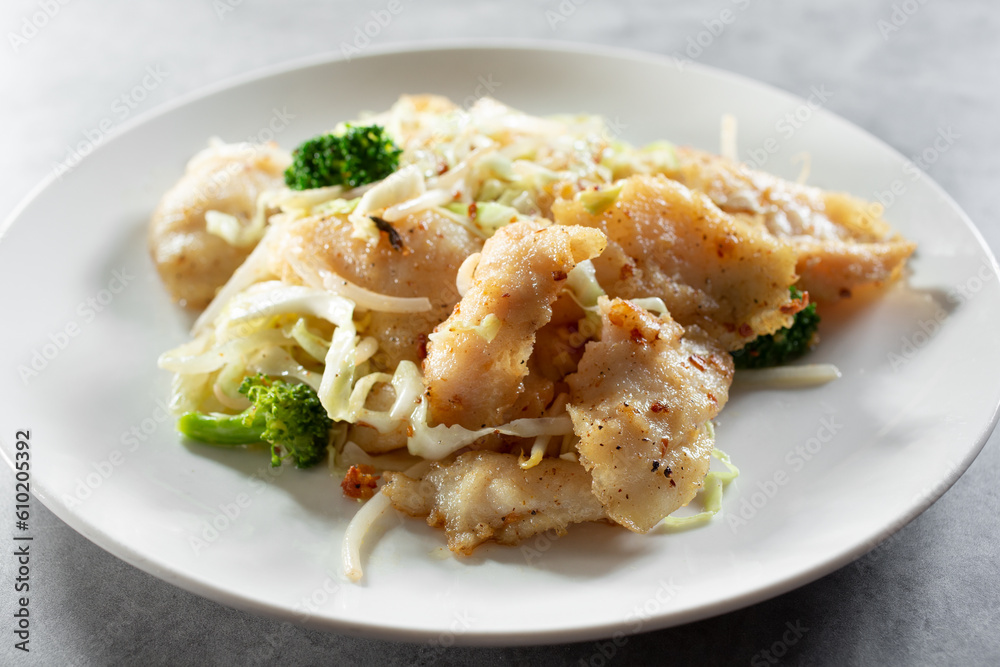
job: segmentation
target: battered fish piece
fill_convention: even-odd
[[[509,422],[513,406],[523,392],[536,333],[552,316],[552,304],[564,286],[568,273],[580,262],[597,256],[604,249],[605,237],[600,231],[576,226],[546,226],[547,221],[515,222],[502,228],[486,242],[470,287],[449,318],[437,327],[429,338],[423,369],[431,418],[437,423],[475,429]],[[491,321],[492,317],[493,331],[476,331],[475,327],[489,328]]]
[[[365,289],[395,297],[428,297],[432,307],[429,311],[413,313],[371,312],[361,334],[373,336],[379,341],[381,353],[375,357],[377,369],[391,371],[404,359],[419,364],[423,357],[424,342],[435,326],[446,318],[460,298],[454,282],[459,268],[467,256],[480,250],[483,242],[459,224],[431,210],[426,210],[406,217],[391,224],[402,246],[396,249],[385,232],[376,243],[352,236],[354,229],[346,215],[315,216],[290,222],[274,270],[286,283],[314,282],[319,271],[331,272]]]
[[[531,469],[522,470],[515,455],[484,451],[463,453],[451,464],[435,464],[422,480],[415,480],[401,473],[385,472],[386,484],[382,490],[396,509],[415,517],[426,517],[429,525],[446,529],[449,547],[453,552],[468,555],[479,545],[488,540],[508,545],[514,545],[534,535],[551,530],[562,536],[569,524],[606,519],[604,509],[592,493],[590,476],[579,463],[556,458],[547,458]]]
[[[593,477],[593,494],[600,500],[610,518],[634,532],[645,533],[666,516],[691,501],[703,484],[714,444],[707,423],[718,414],[727,401],[733,374],[733,360],[723,347],[694,326],[686,331],[666,314],[660,318],[626,301],[602,297],[598,302],[602,321],[601,340],[587,345],[577,373],[566,378],[572,390],[568,411],[580,440],[577,447],[583,464]]]
[[[598,215],[589,214],[579,197],[557,201],[552,208],[557,224],[590,226],[603,230],[609,239],[608,249],[593,262],[598,281],[610,296],[624,298],[661,297],[673,317],[684,326],[698,325],[730,350],[737,350],[753,339],[792,324],[792,315],[805,305],[790,299],[788,287],[796,282],[794,249],[789,245],[725,213],[703,195],[663,176],[635,175],[625,180],[615,203]]]
[[[250,224],[256,210],[258,196],[264,191],[284,187],[283,173],[291,158],[273,144],[262,146],[227,146],[207,149],[190,161],[182,178],[163,197],[151,218],[148,241],[151,256],[167,291],[174,301],[192,310],[200,310],[206,307],[220,288],[252,251],[253,245],[235,246],[206,229],[205,213],[211,210],[234,216],[245,226]]]
[[[753,170],[724,158],[693,149],[678,149],[679,170],[670,175],[691,188],[705,193],[723,210],[793,245],[797,253],[797,271],[800,276],[799,286],[815,299],[831,301],[850,295],[853,290],[863,287],[882,287],[897,279],[916,245],[904,239],[881,217],[881,207],[843,193],[830,192],[785,180],[771,174]]]

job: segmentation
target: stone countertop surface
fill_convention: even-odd
[[[883,665],[1000,664],[1000,557],[1000,517],[996,481],[1000,475],[1000,438],[995,433],[969,470],[931,508],[867,556],[815,582],[765,602],[704,621],[631,637],[622,647],[600,641],[516,648],[462,647],[430,652],[424,644],[385,642],[292,627],[225,607],[169,585],[102,551],[35,502],[31,654],[14,651],[10,620],[14,603],[12,558],[2,558],[0,663],[42,665],[175,664],[474,664],[481,665],[728,664]],[[951,128],[958,140],[925,169],[976,222],[995,254],[1000,246],[1000,122],[1000,6],[987,0],[851,0],[811,2],[740,0],[659,3],[544,0],[501,2],[446,0],[400,1],[404,10],[372,40],[379,45],[456,38],[529,38],[627,47],[660,54],[683,54],[691,39],[736,5],[740,15],[696,54],[697,62],[735,72],[805,97],[815,83],[838,91],[826,107],[909,156],[924,150],[941,129]],[[0,212],[5,217],[66,154],[152,66],[170,72],[134,109],[144,113],[181,95],[269,65],[334,51],[387,2],[211,0],[136,3],[123,1],[9,0],[0,12],[5,44],[0,48],[0,121],[7,148],[0,153]],[[765,654],[795,626],[809,630],[784,649]],[[14,514],[12,493],[0,493],[0,517]],[[0,489],[13,488],[13,472],[0,465]]]

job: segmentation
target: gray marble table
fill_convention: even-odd
[[[0,663],[49,665],[160,664],[634,664],[1000,664],[1000,557],[1000,516],[996,481],[1000,472],[1000,436],[994,435],[968,472],[928,511],[863,559],[801,589],[745,609],[689,625],[635,636],[605,660],[597,643],[515,648],[456,648],[429,654],[424,645],[390,643],[284,626],[197,597],[147,575],[99,549],[35,503],[34,621],[30,655],[15,652],[10,631],[13,600],[11,558],[1,558]],[[987,0],[851,0],[812,2],[749,0],[656,3],[633,1],[542,0],[507,2],[429,0],[415,4],[375,38],[381,44],[460,37],[531,38],[624,46],[668,55],[684,50],[690,38],[735,4],[741,7],[740,17],[696,56],[699,62],[733,71],[801,95],[819,81],[839,91],[827,107],[909,155],[928,145],[939,128],[951,126],[961,137],[927,170],[976,221],[995,253],[1000,247],[1000,121],[1000,7]],[[0,159],[0,212],[5,216],[83,135],[107,115],[150,65],[170,72],[129,114],[147,111],[182,94],[264,66],[334,50],[383,2],[265,2],[261,0],[176,0],[169,2],[6,0],[1,10],[4,44],[0,49],[0,125],[4,138]],[[779,657],[765,653],[792,623],[809,630]],[[0,517],[13,514],[11,493],[0,493]],[[12,488],[12,471],[0,465],[0,488]]]

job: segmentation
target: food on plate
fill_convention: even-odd
[[[626,300],[601,297],[598,306],[601,319],[600,340],[587,344],[577,372],[567,378],[571,393],[567,407],[579,440],[576,446],[582,464],[593,476],[592,489],[612,520],[634,531],[645,532],[693,499],[708,471],[714,440],[709,423],[725,405],[733,375],[733,361],[722,344],[694,325],[685,329],[665,313],[659,316]]]
[[[262,442],[270,444],[272,466],[280,465],[282,460],[289,459],[298,467],[305,468],[315,465],[325,457],[332,426],[331,421],[313,389],[306,384],[294,384],[259,374],[243,379],[238,390],[250,403],[249,407],[235,415],[217,413],[208,415],[195,412],[186,413],[177,422],[178,431],[191,439],[217,445],[249,445]]]
[[[514,454],[491,451],[469,451],[460,455],[449,465],[435,467],[419,481],[399,472],[388,472],[383,492],[397,509],[413,517],[426,517],[430,525],[445,528],[450,550],[463,554],[471,554],[476,547],[487,540],[514,545],[534,535],[548,531],[563,533],[569,524],[606,519],[605,509],[591,490],[591,476],[579,462],[550,456],[529,470],[522,467]]]
[[[773,333],[758,336],[740,349],[732,352],[736,368],[744,369],[757,368],[766,368],[780,366],[805,354],[816,339],[820,320],[815,303],[810,303],[795,313],[792,324]],[[789,290],[793,300],[806,302],[807,295],[793,285]]]
[[[552,305],[563,290],[569,274],[579,263],[594,258],[605,248],[605,237],[599,231],[577,226],[545,225],[538,220],[513,222],[501,228],[486,242],[474,268],[471,283],[450,316],[429,334],[423,368],[427,389],[425,394],[431,418],[436,422],[448,425],[458,424],[473,429],[506,422],[514,417],[539,416],[553,397],[550,380],[541,380],[547,392],[544,400],[535,401],[535,409],[519,400],[525,393],[536,332],[551,320]]]
[[[173,299],[184,306],[196,310],[205,308],[219,289],[248,256],[263,232],[269,208],[265,194],[280,186],[290,158],[275,146],[248,147],[226,146],[216,143],[192,158],[183,177],[164,196],[152,217],[149,232],[149,246],[153,260],[166,289]]]
[[[397,169],[400,152],[381,126],[357,126],[347,125],[342,133],[330,133],[318,136],[303,143],[292,152],[292,163],[285,172],[285,184],[293,190],[304,190],[343,185],[355,187],[383,179],[393,173]]]
[[[856,289],[873,286],[882,286],[898,278],[916,245],[896,234],[880,215],[881,207],[840,192],[829,192],[782,179],[768,173],[749,169],[730,160],[694,149],[684,148],[677,151],[677,169],[669,174],[690,188],[703,192],[722,210],[792,244],[797,256],[798,286],[816,299],[830,301],[848,296]]]
[[[513,545],[544,530],[563,534],[571,523],[605,521],[639,533],[696,525],[720,510],[722,488],[739,473],[715,446],[713,420],[726,405],[735,369],[779,367],[785,384],[821,383],[837,375],[829,365],[785,366],[817,344],[818,310],[859,290],[878,293],[900,277],[915,246],[891,230],[874,205],[753,170],[721,157],[660,142],[637,148],[612,138],[595,115],[531,116],[484,97],[466,110],[440,96],[404,96],[387,111],[342,124],[286,153],[275,145],[213,145],[194,159],[180,182],[165,196],[151,223],[151,250],[169,294],[188,307],[202,309],[188,342],[160,356],[160,366],[174,373],[172,402],[181,434],[209,444],[265,446],[275,466],[286,460],[304,468],[327,459],[346,496],[363,503],[344,536],[345,572],[360,578],[360,542],[382,514],[396,510],[444,529],[451,550],[466,555],[488,540]],[[671,516],[700,496],[704,511],[691,517]],[[223,188],[210,188],[220,172],[230,175]]]
[[[789,298],[788,286],[795,282],[795,251],[788,245],[719,210],[706,196],[660,176],[634,175],[619,182],[620,191],[614,203],[599,213],[588,211],[584,198],[560,199],[552,206],[556,223],[600,228],[621,251],[594,260],[598,281],[610,296],[628,299],[655,296],[663,300],[672,317],[685,326],[698,325],[731,350],[738,349],[757,336],[768,334],[789,324],[800,303]]]

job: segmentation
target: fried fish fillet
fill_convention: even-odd
[[[483,542],[490,540],[509,545],[516,544],[536,534],[551,530],[562,536],[570,523],[596,521],[605,518],[604,509],[592,493],[590,476],[578,462],[548,457],[532,469],[522,470],[515,455],[486,451],[464,453],[450,464],[435,464],[422,480],[415,480],[401,473],[386,472],[387,483],[382,490],[396,509],[415,517],[427,517],[428,525],[445,528],[451,551],[467,555]]]
[[[423,342],[437,324],[446,318],[460,298],[454,282],[459,268],[467,256],[480,250],[482,241],[459,224],[431,210],[424,210],[391,224],[397,237],[395,248],[387,233],[382,233],[377,243],[353,236],[354,229],[346,215],[315,216],[289,222],[285,231],[283,245],[273,270],[286,282],[294,283],[315,281],[317,275],[330,272],[367,290],[394,297],[427,297],[431,303],[431,309],[424,312],[408,313],[370,312],[361,333],[375,337],[379,341],[381,353],[376,359],[379,369],[392,371],[402,359],[419,363],[423,357]]]
[[[830,192],[785,180],[768,173],[753,170],[724,158],[693,149],[678,149],[679,169],[671,176],[693,189],[705,193],[719,208],[780,239],[788,240],[796,250],[800,287],[816,299],[831,301],[850,295],[852,291],[862,287],[882,287],[898,277],[916,246],[896,233],[881,216],[881,207],[843,193]]]
[[[551,319],[553,302],[563,288],[568,274],[578,263],[598,255],[604,248],[605,240],[602,232],[584,227],[547,225],[547,221],[512,222],[486,241],[470,287],[449,318],[439,325],[429,339],[423,367],[431,417],[435,422],[450,425],[457,424],[473,429],[505,423],[513,414],[513,407],[523,393],[536,332]]]
[[[200,310],[206,307],[219,289],[251,252],[253,246],[235,246],[207,230],[205,216],[210,210],[234,216],[246,226],[255,214],[258,196],[266,190],[283,187],[283,172],[290,160],[285,153],[272,146],[248,146],[241,148],[230,146],[222,149],[210,148],[196,156],[190,161],[182,178],[163,196],[150,221],[148,244],[151,256],[167,291],[175,301],[190,309]]]
[[[688,503],[702,486],[714,444],[707,424],[725,405],[733,375],[733,361],[725,349],[694,326],[686,331],[667,315],[659,317],[626,301],[601,297],[599,304],[602,320],[601,341],[588,343],[577,372],[567,378],[572,391],[568,410],[580,441],[577,446],[583,464],[593,477],[593,491],[611,519],[635,532],[646,532],[672,512]]]
[[[552,208],[557,224],[590,226],[602,230],[609,238],[608,249],[594,261],[598,281],[610,296],[624,298],[661,297],[674,319],[684,326],[696,324],[731,350],[738,349],[757,336],[771,333],[789,324],[800,305],[790,300],[788,287],[796,282],[795,253],[791,246],[723,212],[705,196],[663,176],[637,175],[625,179],[615,203],[599,214],[590,214],[579,197],[557,201]]]

